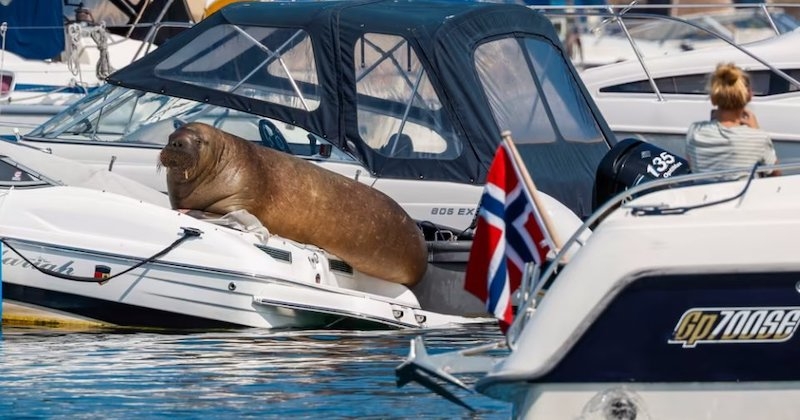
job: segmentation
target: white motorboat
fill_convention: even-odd
[[[800,381],[795,354],[799,338],[795,333],[800,325],[799,262],[794,245],[800,232],[800,177],[796,175],[758,177],[774,169],[764,166],[758,169],[687,175],[645,183],[628,189],[604,204],[567,243],[582,245],[566,262],[559,254],[540,276],[533,275],[518,296],[516,316],[505,341],[450,353],[428,354],[421,339],[414,339],[409,359],[397,369],[399,386],[414,380],[465,406],[469,401],[440,386],[440,379],[513,404],[514,418],[629,419],[792,419],[800,409]],[[471,389],[452,374],[483,371],[483,375]],[[797,163],[780,166],[784,173],[797,172]],[[502,353],[478,354],[503,348]]]
[[[733,62],[748,72],[751,76],[754,98],[748,106],[757,115],[760,126],[770,134],[780,161],[796,160],[800,155],[800,133],[794,120],[800,108],[800,55],[794,46],[800,39],[800,29],[764,40],[742,45],[728,45],[709,49],[670,54],[660,57],[644,57],[641,62],[636,60],[589,69],[580,73],[583,81],[618,139],[631,138],[643,139],[680,155],[684,155],[685,136],[689,126],[694,122],[707,119],[712,108],[707,91],[708,76],[720,62]]]
[[[3,296],[6,303],[42,311],[34,320],[47,323],[51,314],[69,314],[73,319],[111,326],[173,328],[253,327],[265,328],[405,328],[440,327],[486,320],[442,314],[424,309],[408,287],[361,274],[340,259],[319,248],[271,235],[252,215],[235,213],[211,219],[170,209],[166,195],[104,170],[91,170],[79,164],[12,143],[0,142],[2,189],[0,196]],[[6,309],[5,318],[15,320],[14,309]]]
[[[168,42],[148,56],[114,74],[109,83],[21,139],[22,143],[135,179],[162,191],[166,189],[164,173],[156,171],[157,154],[176,124],[197,120],[269,147],[277,147],[389,194],[422,226],[431,244],[433,260],[447,259],[453,270],[452,281],[423,282],[428,285],[447,284],[441,293],[422,296],[448,295],[461,282],[471,228],[486,172],[497,146],[494,134],[511,127],[527,162],[541,174],[540,190],[582,217],[591,213],[593,168],[610,147],[610,133],[590,99],[577,85],[578,76],[563,57],[553,27],[537,13],[518,6],[485,3],[466,6],[442,3],[420,15],[405,1],[383,10],[356,2],[267,3],[231,5],[198,24],[179,42]],[[501,43],[485,43],[479,60],[472,58],[478,41],[508,35],[498,20],[519,27],[542,53],[543,61],[526,66],[521,49],[507,48]],[[435,29],[455,25],[455,18],[488,24],[455,31],[476,42],[467,46]],[[490,65],[505,53],[518,64],[516,79],[501,77]],[[184,76],[161,71],[188,56],[194,65]],[[449,59],[439,63],[417,58],[437,56],[440,42],[447,45]],[[429,27],[431,31],[409,33],[395,24],[402,20],[413,26]],[[471,305],[458,311],[483,310],[477,301],[467,295]],[[345,45],[356,54],[339,55],[333,45]],[[350,39],[348,30],[363,34],[362,39]],[[479,16],[475,10],[493,10],[492,16]],[[287,28],[284,15],[290,16],[294,26]],[[460,298],[434,299],[455,304]],[[244,68],[251,77],[242,80],[239,74]],[[194,77],[195,69],[203,69],[204,77]]]
[[[94,169],[145,181],[163,192],[165,175],[157,173],[156,157],[171,132],[184,121],[200,121],[261,144],[300,156],[387,193],[418,222],[429,241],[430,261],[427,277],[412,289],[423,309],[457,315],[486,313],[479,301],[463,291],[463,271],[470,245],[471,227],[487,170],[499,142],[500,127],[512,130],[522,157],[539,176],[538,186],[548,203],[546,211],[572,228],[581,215],[592,213],[594,168],[610,147],[610,132],[579,82],[579,76],[564,55],[553,27],[545,17],[523,6],[506,4],[402,1],[335,1],[327,2],[264,2],[231,4],[109,77],[109,82],[19,141],[47,152],[91,164]],[[190,218],[163,213],[175,230],[177,221]],[[296,245],[278,246],[281,255]],[[127,231],[134,239],[143,226]],[[232,260],[218,265],[232,271]],[[426,29],[408,32],[409,26]]]
[[[86,0],[77,5],[67,1],[37,0],[16,0],[0,4],[0,76],[2,83],[0,90],[0,135],[7,136],[26,133],[104,83],[106,77],[112,72],[134,61],[180,30],[193,23],[183,1],[163,0],[143,2],[124,0]]]

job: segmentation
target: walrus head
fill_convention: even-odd
[[[237,159],[229,155],[236,150],[237,137],[204,123],[192,122],[179,127],[168,137],[168,141],[159,154],[159,165],[168,168],[166,176],[168,194],[173,208],[200,210],[215,213],[224,214],[241,207],[236,207],[237,203],[228,199],[236,190],[242,188],[237,182],[238,171],[230,169],[236,166]],[[246,140],[239,140],[243,143],[250,145]]]
[[[208,142],[203,134],[204,127],[200,124],[196,123],[190,123],[179,128],[169,136],[167,144],[162,150],[159,155],[159,165],[167,168],[173,171],[184,173],[187,178],[194,168],[199,164],[202,157],[202,152],[204,148],[208,147]]]

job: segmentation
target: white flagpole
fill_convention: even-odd
[[[530,196],[538,210],[549,236],[552,241],[553,250],[554,254],[558,254],[564,243],[560,239],[554,225],[538,192],[528,171],[517,150],[512,138],[510,130],[504,130],[501,135],[508,148],[511,153],[511,156],[520,172],[523,181],[529,192]]]

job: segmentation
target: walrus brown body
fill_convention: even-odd
[[[411,286],[421,279],[427,267],[427,254],[425,242],[417,225],[397,203],[380,191],[291,155],[267,148],[201,123],[189,123],[176,130],[160,154],[160,164],[169,169],[166,176],[171,206],[176,209],[192,209],[221,214],[243,209],[256,216],[270,232],[289,239],[318,246],[339,257],[356,269],[368,275]]]

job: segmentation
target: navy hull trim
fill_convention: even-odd
[[[243,328],[239,325],[210,319],[192,316],[105,300],[9,283],[2,283],[2,295],[5,299],[52,309],[90,318],[119,326],[188,329]]]
[[[705,382],[731,381],[800,381],[800,333],[796,333],[800,319],[800,294],[796,289],[800,276],[798,272],[776,273],[759,273],[697,274],[644,276],[634,281],[614,298],[576,343],[549,372],[531,382]]]

